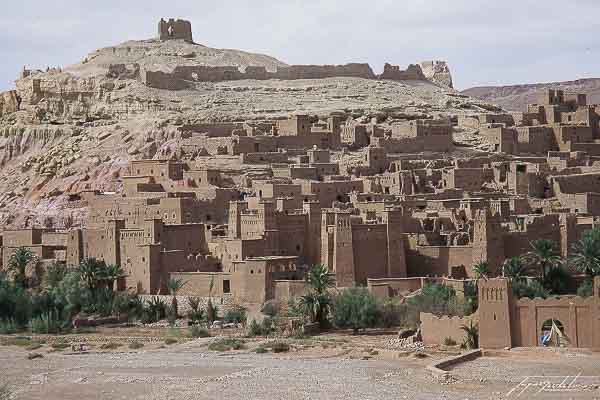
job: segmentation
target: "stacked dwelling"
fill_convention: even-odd
[[[175,158],[132,161],[121,178],[121,192],[82,191],[70,194],[73,207],[85,207],[88,216],[82,226],[60,231],[37,228],[2,233],[3,266],[7,267],[11,254],[19,247],[31,248],[43,263],[58,262],[76,266],[83,258],[94,257],[123,267],[127,274],[120,287],[143,294],[166,294],[166,282],[173,277],[186,281],[182,294],[198,296],[228,296],[245,305],[300,296],[304,290],[304,276],[310,265],[325,264],[340,288],[365,284],[379,296],[388,297],[412,290],[425,278],[472,279],[473,265],[486,260],[496,274],[505,259],[525,253],[534,239],[547,238],[556,243],[564,257],[585,231],[595,227],[600,210],[600,156],[597,150],[600,131],[598,107],[586,105],[585,96],[549,91],[524,114],[479,114],[453,120],[443,118],[405,121],[391,125],[355,122],[338,112],[322,120],[299,114],[285,120],[187,125],[179,127],[180,157]],[[477,130],[496,145],[498,152],[452,156],[454,126]]]

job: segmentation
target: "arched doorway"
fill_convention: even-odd
[[[557,319],[553,318],[545,321],[542,323],[539,339],[539,345],[543,346],[552,347],[563,347],[567,346],[571,343],[565,333],[564,323]]]

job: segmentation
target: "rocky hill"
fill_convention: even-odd
[[[124,167],[133,159],[167,157],[176,158],[182,155],[180,144],[182,125],[210,121],[272,120],[286,117],[291,113],[311,114],[317,119],[338,111],[357,120],[387,122],[443,115],[444,116],[498,110],[497,106],[461,94],[444,84],[452,84],[447,65],[428,63],[424,69],[430,80],[401,81],[338,77],[323,79],[273,80],[243,80],[216,82],[195,82],[186,90],[169,90],[150,88],[139,77],[140,70],[172,71],[176,66],[235,66],[241,69],[259,65],[270,71],[287,65],[272,57],[235,50],[215,49],[182,40],[152,40],[132,41],[93,52],[76,65],[61,69],[42,71],[24,70],[13,91],[0,94],[0,222],[3,226],[62,225],[77,223],[86,209],[66,209],[67,198],[83,190],[115,191],[120,189]]]
[[[475,87],[462,91],[463,94],[497,104],[507,110],[516,111],[525,111],[527,104],[536,102],[536,94],[545,89],[560,89],[571,92],[584,93],[588,95],[588,104],[600,104],[600,78],[593,79],[583,79],[572,81],[504,86],[497,86]]]

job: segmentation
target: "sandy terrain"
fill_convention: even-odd
[[[427,349],[429,357],[421,359],[401,351],[385,349],[390,336],[348,338],[335,336],[327,336],[308,340],[291,340],[292,352],[258,354],[254,352],[261,340],[248,340],[244,350],[222,353],[209,351],[206,344],[213,339],[199,339],[166,346],[160,342],[148,343],[141,350],[131,350],[125,345],[115,350],[103,351],[97,343],[87,354],[70,354],[71,350],[53,351],[48,345],[36,350],[43,358],[28,360],[26,356],[32,352],[15,346],[0,346],[0,376],[10,384],[16,399],[72,400],[91,399],[389,399],[498,399],[529,398],[539,390],[540,386],[517,387],[527,375],[564,376],[587,376],[600,375],[600,354],[545,350],[533,351],[516,350],[497,354],[464,364],[454,369],[450,383],[437,381],[425,369],[426,364],[449,354]],[[600,396],[599,388],[587,386],[570,392],[538,393],[539,398],[556,398],[591,399]]]

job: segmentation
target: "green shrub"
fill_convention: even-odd
[[[188,317],[192,325],[196,325],[204,321],[206,317],[204,311],[200,306],[200,299],[195,297],[188,298],[188,302],[190,309],[188,312]]]
[[[275,341],[277,342],[272,342],[265,345],[266,348],[270,348],[274,353],[278,353],[287,352],[290,350],[290,346],[288,343],[280,341]]]
[[[246,309],[240,306],[234,306],[234,307],[227,311],[224,316],[224,322],[227,323],[235,323],[237,324],[246,322]]]
[[[261,313],[266,315],[270,317],[274,317],[278,314],[279,308],[277,302],[273,300],[269,300],[263,304],[261,311]]]
[[[167,345],[172,345],[178,343],[178,340],[174,338],[169,338],[165,339],[164,343]]]
[[[161,320],[166,317],[167,310],[167,306],[164,301],[157,297],[152,297],[147,303],[143,310],[142,317],[142,323],[153,323]]]
[[[14,320],[10,319],[11,320],[0,320],[0,334],[13,334],[17,332],[18,328]]]
[[[69,321],[65,321],[60,319],[55,313],[50,312],[50,313],[43,315],[37,317],[32,320],[30,324],[30,328],[33,333],[44,334],[55,334],[68,331],[70,329],[70,325]]]
[[[444,345],[449,346],[456,346],[457,344],[457,343],[454,339],[450,337],[446,337],[444,340]]]
[[[33,351],[38,349],[44,346],[40,343],[36,342],[32,342],[29,346],[26,347],[26,350],[31,351]]]
[[[593,294],[593,281],[589,280],[586,280],[577,290],[577,296],[584,297],[591,297]]]
[[[550,294],[539,281],[535,280],[529,282],[524,281],[514,282],[512,288],[514,293],[517,298],[521,298],[526,297],[531,299],[538,298],[546,299]]]
[[[26,347],[31,345],[31,338],[27,337],[19,336],[14,337],[4,338],[0,339],[0,344],[1,344],[5,346],[13,346]]]
[[[219,339],[214,341],[209,344],[208,349],[212,351],[216,351],[221,352],[233,350],[239,350],[245,348],[244,341],[234,338],[225,338],[223,339]]]
[[[335,300],[333,316],[335,325],[342,328],[352,328],[355,334],[361,329],[372,327],[377,324],[379,316],[378,300],[365,288],[351,288],[343,291]]]
[[[205,328],[200,327],[196,325],[189,327],[189,332],[191,337],[196,338],[203,338],[210,337],[210,335],[209,331]]]
[[[272,334],[275,330],[274,321],[270,318],[264,318],[260,325],[256,320],[252,320],[247,330],[247,334],[249,337],[264,336],[268,336]]]
[[[255,352],[255,353],[259,354],[263,354],[268,352],[268,351],[265,347],[261,346],[259,346],[254,350]]]
[[[100,347],[101,350],[114,350],[122,346],[122,344],[116,342],[110,341],[106,343],[103,343]]]
[[[131,349],[135,349],[133,350],[139,349],[144,347],[144,344],[138,341],[134,341],[130,343],[129,343],[128,347]]]
[[[71,346],[70,345],[70,344],[66,342],[62,341],[57,341],[59,342],[54,342],[50,345],[52,349],[58,351],[63,350]]]

